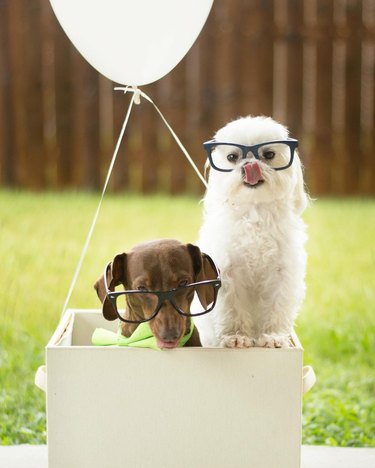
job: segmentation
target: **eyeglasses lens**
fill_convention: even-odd
[[[206,285],[191,286],[180,288],[174,291],[170,291],[170,297],[163,300],[170,301],[179,312],[190,316],[199,315],[212,309],[216,295],[215,287],[211,284],[204,284]],[[129,320],[129,317],[125,317],[125,311],[128,306],[135,314],[137,310],[142,311],[142,317],[139,317],[139,322],[146,320],[154,315],[158,307],[159,302],[158,297],[158,293],[142,292],[125,292],[117,296],[116,300],[117,310],[120,316],[124,319]],[[137,321],[138,317],[131,317],[131,321]],[[195,299],[192,307],[192,302],[195,295]]]

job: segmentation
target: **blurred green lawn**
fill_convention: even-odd
[[[309,227],[307,296],[297,322],[296,331],[305,348],[305,362],[313,365],[319,381],[312,391],[304,397],[304,416],[303,443],[348,446],[375,446],[375,240],[375,200],[318,200],[306,211],[305,218]],[[98,195],[69,193],[32,193],[0,191],[0,258],[1,266],[0,307],[0,444],[45,443],[45,424],[44,395],[33,383],[35,369],[44,362],[44,347],[58,322],[65,297],[82,247],[98,202]],[[201,219],[201,207],[197,198],[160,196],[150,197],[123,194],[105,197],[100,218],[70,304],[74,307],[100,307],[92,286],[104,265],[115,253],[126,250],[142,240],[161,237],[174,237],[184,241],[196,241]]]

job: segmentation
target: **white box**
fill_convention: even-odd
[[[46,348],[47,370],[47,427],[49,468],[269,468],[300,468],[302,378],[303,374],[303,350],[297,338],[293,338],[296,347],[288,349],[263,349],[183,348],[159,351],[124,347],[98,347],[91,345],[91,336],[96,326],[115,330],[117,323],[104,321],[100,310],[68,310]],[[43,373],[41,368],[36,376],[40,386]]]

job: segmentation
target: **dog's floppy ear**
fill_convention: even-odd
[[[293,193],[293,207],[296,214],[300,215],[304,211],[308,204],[308,196],[305,190],[304,182],[303,177],[303,171],[302,164],[297,154],[296,157],[298,164],[296,164],[296,172],[297,178],[295,187]]]
[[[192,244],[187,244],[187,247],[190,254],[192,260],[195,277],[196,282],[208,280],[213,280],[217,279],[217,273],[208,258],[208,256],[200,251],[199,247]],[[213,303],[214,297],[214,289],[211,287],[205,286],[201,286],[196,289],[200,301],[203,307],[207,308],[209,304]]]
[[[105,272],[106,276],[107,284],[110,291],[114,291],[115,287],[125,282],[126,268],[126,255],[127,254],[123,253],[116,256],[112,262],[108,265]],[[103,316],[108,320],[112,321],[118,318],[117,314],[111,302],[107,297],[105,289],[104,280],[104,274],[95,282],[97,283],[93,284],[99,298],[103,304],[102,308]]]

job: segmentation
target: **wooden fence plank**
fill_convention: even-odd
[[[185,90],[185,71],[186,63],[184,59],[169,75],[163,78],[159,88],[162,91],[163,99],[157,103],[162,112],[173,129],[183,143],[185,142],[185,118],[184,111],[186,103]],[[173,194],[182,193],[185,189],[185,177],[187,170],[185,161],[180,149],[163,124],[159,129],[160,133],[160,144],[163,152],[161,160],[165,170],[165,174],[168,180],[169,192]]]
[[[361,93],[361,46],[362,4],[361,0],[348,0],[346,5],[347,25],[346,58],[346,65],[345,94],[346,98],[345,115],[345,151],[342,163],[343,167],[343,194],[347,194],[352,195],[358,191],[359,172],[363,158],[360,142],[360,115]]]
[[[216,46],[215,35],[215,31],[216,25],[213,11],[207,21],[205,27],[193,49],[191,52],[196,54],[196,58],[188,56],[188,67],[193,67],[193,61],[195,60],[196,69],[189,70],[189,80],[187,99],[190,103],[192,98],[197,108],[195,111],[197,128],[190,130],[195,132],[188,134],[186,142],[190,151],[190,153],[202,174],[205,172],[206,155],[203,149],[202,144],[213,137],[215,132],[225,123],[216,118],[216,92],[213,86],[215,78],[215,71],[213,66],[213,52]],[[197,192],[201,194],[204,192],[204,186],[189,166],[189,173],[198,184],[197,188]],[[193,73],[195,77],[195,84],[190,77]],[[193,92],[195,97],[192,96]]]
[[[44,169],[44,179],[43,187],[58,187],[57,166],[56,123],[55,102],[55,54],[54,46],[55,18],[52,10],[47,2],[42,2],[40,6],[41,10],[41,69],[40,73],[42,105],[42,121],[41,121],[43,137]]]
[[[73,139],[74,143],[73,152],[73,164],[76,169],[74,172],[74,179],[76,186],[83,186],[89,189],[97,189],[100,181],[99,146],[99,136],[98,125],[99,121],[98,86],[98,73],[88,65],[77,51],[72,49],[72,67],[73,89]]]
[[[334,150],[332,143],[332,88],[333,84],[332,77],[333,45],[333,4],[331,0],[319,0],[319,2],[315,2],[315,8],[314,21],[311,25],[310,32],[310,40],[314,43],[315,63],[315,82],[316,88],[314,94],[315,101],[314,110],[314,116],[313,135],[309,135],[313,141],[311,148],[310,170],[311,176],[311,188],[315,193],[326,194],[330,193],[331,187],[331,175],[335,169]]]
[[[288,0],[287,7],[287,11],[288,15],[286,29],[287,53],[287,79],[286,102],[286,118],[290,132],[298,138],[302,132],[302,95],[303,73],[303,38],[301,29],[303,16],[303,2],[299,0]]]
[[[171,181],[171,171],[170,158],[169,154],[171,150],[172,141],[169,132],[163,123],[159,119],[157,122],[157,127],[156,131],[158,136],[157,149],[160,155],[158,172],[159,182],[159,191],[167,193],[170,193]],[[156,85],[155,94],[149,97],[156,100],[158,106],[172,126],[173,128],[175,123],[171,120],[170,109],[168,105],[170,92],[170,81],[167,76],[159,81]]]
[[[364,195],[369,195],[374,193],[375,187],[375,134],[374,130],[375,122],[375,3],[371,0],[364,0],[363,5],[362,18],[364,30],[362,46],[362,73],[361,106],[361,149],[363,153],[363,161],[360,167],[359,187],[358,192]]]
[[[201,108],[203,99],[202,90],[203,78],[200,65],[202,58],[202,50],[201,45],[198,41],[192,48],[186,58],[186,81],[185,92],[186,96],[185,129],[185,134],[184,143],[200,172],[203,174],[204,170],[205,156],[202,145],[203,142],[207,140],[209,136],[203,123]],[[204,186],[189,164],[186,170],[186,190],[190,193],[202,194],[204,190]]]
[[[115,92],[113,83],[104,77],[99,75],[98,91],[99,119],[98,139],[99,141],[99,165],[100,177],[99,181],[100,185],[100,189],[102,188],[106,177],[111,156],[115,148],[113,140],[114,112],[113,102],[114,104],[113,96]],[[120,99],[122,98],[121,92],[116,92],[117,98]]]
[[[140,189],[142,193],[149,193],[157,191],[160,179],[159,170],[161,161],[164,157],[159,150],[158,141],[158,131],[160,128],[160,119],[152,105],[148,101],[143,101],[138,111],[140,119],[139,125],[140,131],[140,137],[137,142],[138,146],[134,148],[137,162],[140,166],[141,179],[140,182]],[[147,93],[153,99],[157,93],[157,85],[153,84],[147,87]]]
[[[219,128],[232,119],[239,116],[240,110],[235,104],[239,101],[240,91],[240,51],[239,47],[240,29],[236,27],[237,21],[240,17],[240,10],[236,1],[230,0],[223,2],[217,2],[212,12],[215,42],[215,46],[212,52],[211,65],[213,69],[213,76],[212,87],[214,91],[214,100],[215,112],[213,119],[215,123],[215,128]]]
[[[45,157],[44,134],[43,98],[42,77],[42,0],[33,0],[35,1],[23,3],[23,13],[25,16],[23,42],[23,46],[25,66],[25,73],[27,77],[25,85],[25,99],[23,102],[24,109],[23,110],[26,114],[26,149],[25,154],[27,158],[27,166],[28,170],[24,174],[25,180],[30,188],[41,189],[45,187],[45,180],[46,176],[45,169],[46,160]]]
[[[172,125],[184,146],[188,146],[186,135],[186,123],[187,119],[186,112],[187,105],[186,96],[186,70],[187,62],[185,58],[179,65],[171,75],[172,92],[171,99],[171,112]],[[171,193],[183,193],[186,189],[186,178],[190,168],[188,163],[174,139],[170,138],[171,142],[170,161],[172,171],[171,174]]]
[[[343,161],[343,156],[346,150],[345,141],[345,83],[346,75],[345,71],[346,57],[346,41],[347,31],[346,20],[345,1],[336,1],[334,3],[334,27],[333,50],[332,79],[333,84],[332,89],[332,141],[334,148],[332,163],[334,167],[332,174],[331,182],[332,192],[339,194],[343,194],[343,172],[344,168]]]
[[[215,30],[216,26],[214,13],[213,9],[198,40],[197,45],[200,50],[199,72],[201,81],[201,88],[200,93],[201,97],[200,114],[200,120],[207,132],[204,139],[209,140],[222,122],[215,120],[216,106],[216,99],[213,84],[215,77],[213,62],[215,58],[213,55],[216,47]]]
[[[27,188],[40,189],[44,187],[45,175],[44,140],[43,124],[44,120],[43,113],[43,102],[41,68],[42,61],[41,52],[42,48],[41,31],[41,1],[28,2],[26,3],[19,0],[9,3],[9,43],[10,61],[12,72],[12,104],[14,111],[14,117],[16,148],[14,159],[16,180],[17,184]]]
[[[241,115],[272,115],[273,109],[273,85],[274,63],[273,57],[274,49],[274,38],[273,19],[274,13],[272,0],[267,0],[260,2],[257,0],[246,0],[241,3],[241,13],[238,20],[240,36],[239,42],[240,50],[240,55],[235,69],[239,69],[239,78],[237,78],[241,87],[241,99],[237,100],[240,110]]]
[[[111,187],[116,191],[122,191],[127,187],[133,190],[137,187],[131,184],[132,179],[131,175],[132,164],[130,139],[137,141],[137,136],[139,132],[138,122],[136,109],[134,109],[127,126],[124,138],[121,144],[114,168],[111,183]],[[107,150],[103,160],[102,177],[102,184],[107,173],[110,162],[117,143],[131,97],[129,94],[124,95],[122,91],[114,91],[113,88],[118,85],[112,82],[112,91],[110,96],[108,96],[112,103],[112,109],[113,122],[112,131],[110,137],[110,144],[106,145]]]
[[[26,122],[27,116],[25,112],[24,103],[27,99],[25,88],[25,69],[23,40],[25,17],[25,13],[23,10],[23,0],[15,0],[8,3],[9,13],[9,50],[10,64],[12,76],[11,96],[11,100],[13,111],[13,119],[15,148],[13,160],[16,185],[26,188],[30,188],[29,177],[33,172],[30,164],[31,160],[27,158],[27,127]]]
[[[73,114],[73,84],[72,67],[71,44],[59,24],[54,16],[54,25],[55,25],[53,38],[54,48],[54,70],[55,92],[54,98],[55,102],[56,152],[56,188],[70,187],[74,187],[73,178],[73,173],[75,169],[75,164],[73,146],[73,127],[74,123]]]
[[[10,60],[9,47],[9,2],[2,0],[0,2],[0,143],[0,184],[11,187],[15,185],[15,166],[14,162],[16,155],[16,151],[14,143],[14,111],[11,100],[12,92],[12,77],[13,77]]]

